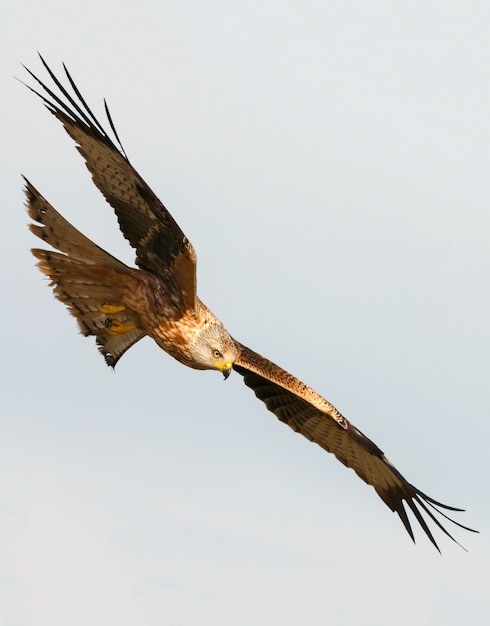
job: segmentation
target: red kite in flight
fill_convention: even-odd
[[[145,336],[151,337],[163,350],[182,363],[193,368],[218,370],[227,378],[233,369],[242,376],[245,383],[279,420],[335,456],[375,490],[386,505],[399,516],[410,536],[414,538],[406,507],[410,510],[434,546],[439,549],[426,521],[430,521],[455,541],[439,520],[437,514],[468,530],[472,530],[450,519],[442,510],[462,511],[436,501],[409,483],[391,463],[377,446],[352,424],[329,402],[301,381],[233,338],[222,324],[199,298],[196,291],[196,255],[193,247],[172,216],[128,160],[105,104],[105,110],[113,135],[112,139],[95,117],[66,69],[69,87],[65,88],[41,57],[53,85],[49,87],[28,70],[41,88],[41,93],[30,87],[44,102],[75,142],[97,187],[115,211],[122,233],[136,251],[136,268],[128,266],[103,250],[64,219],[30,183],[26,181],[27,209],[33,222],[30,226],[33,233],[57,251],[33,249],[40,268],[51,280],[55,296],[67,306],[85,336],[93,335],[108,365],[113,366],[130,347]]]

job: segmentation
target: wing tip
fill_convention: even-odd
[[[459,508],[446,505],[437,501],[411,486],[410,486],[413,491],[410,495],[408,494],[401,496],[396,507],[389,506],[398,514],[413,542],[416,543],[413,531],[409,521],[405,505],[409,507],[423,531],[430,541],[440,554],[442,554],[441,550],[431,531],[426,520],[423,515],[424,512],[436,526],[448,537],[461,548],[466,552],[468,552],[467,548],[460,543],[447,529],[429,508],[430,507],[437,513],[453,524],[465,530],[478,534],[479,531],[464,525],[450,517],[442,511],[438,507],[457,512],[464,512],[464,509]]]

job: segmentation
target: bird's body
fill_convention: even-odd
[[[65,69],[73,95],[60,82],[43,60],[44,65],[58,90],[59,96],[31,73],[47,95],[37,93],[75,141],[97,186],[114,209],[122,232],[136,251],[136,268],[129,267],[102,249],[75,228],[26,180],[27,211],[34,222],[29,228],[56,251],[33,249],[41,270],[50,277],[56,297],[66,304],[78,321],[82,334],[94,336],[107,363],[113,367],[130,346],[148,335],[168,354],[190,368],[220,370],[227,378],[232,368],[243,377],[245,383],[278,419],[334,455],[373,487],[387,506],[398,514],[413,540],[413,533],[404,504],[410,509],[433,544],[438,547],[422,513],[426,514],[445,534],[452,538],[432,511],[449,519],[441,509],[456,511],[460,510],[437,502],[410,484],[388,460],[380,449],[345,418],[331,403],[298,379],[233,338],[219,320],[199,299],[196,288],[196,255],[193,247],[170,214],[129,162],[119,140],[107,108],[107,114],[117,145],[112,140],[91,112],[71,77]]]
[[[31,225],[31,230],[44,241],[61,252],[52,252],[40,249],[33,249],[41,270],[51,278],[56,296],[68,306],[71,312],[78,320],[81,332],[85,335],[94,335],[108,364],[114,366],[125,351],[147,334],[166,352],[183,364],[196,369],[216,369],[216,364],[207,357],[211,354],[200,354],[203,337],[213,339],[213,349],[230,356],[222,364],[235,362],[240,353],[239,344],[233,341],[222,324],[194,292],[193,298],[184,298],[174,276],[163,273],[160,277],[146,270],[131,268],[104,251],[65,220],[27,180],[26,189],[30,217],[38,223]],[[219,362],[220,357],[212,357]]]

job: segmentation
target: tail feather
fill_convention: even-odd
[[[123,292],[135,287],[131,269],[123,263],[105,251],[81,233],[56,211],[36,189],[26,180],[27,207],[29,215],[36,223],[30,224],[31,232],[60,252],[37,249],[31,251],[37,259],[40,270],[50,278],[55,296],[67,306],[69,311],[77,320],[82,334],[95,336],[101,352],[109,365],[114,366],[122,355],[133,345],[147,333],[142,329],[138,314],[123,304]]]

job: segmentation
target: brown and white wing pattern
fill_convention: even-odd
[[[41,56],[42,62],[54,85],[50,88],[28,69],[26,69],[41,87],[43,94],[26,85],[42,99],[47,107],[58,119],[75,142],[86,163],[95,184],[115,211],[122,232],[136,251],[136,262],[139,267],[162,278],[166,284],[174,287],[175,297],[181,299],[181,307],[185,310],[193,307],[196,294],[196,255],[193,247],[171,215],[130,163],[121,145],[106,104],[105,109],[116,143],[110,137],[91,111],[65,66],[64,69],[71,88],[64,87]]]
[[[241,346],[243,351],[233,367],[244,378],[244,382],[278,419],[327,451],[333,453],[339,461],[356,472],[359,477],[374,488],[386,505],[399,516],[413,541],[414,536],[404,503],[407,505],[434,546],[439,549],[426,520],[424,514],[452,539],[456,541],[438,520],[433,511],[459,526],[468,530],[472,530],[454,521],[438,508],[453,511],[463,510],[445,505],[429,497],[409,483],[391,463],[376,445],[339,413],[337,409],[312,389],[281,368],[245,346]]]

